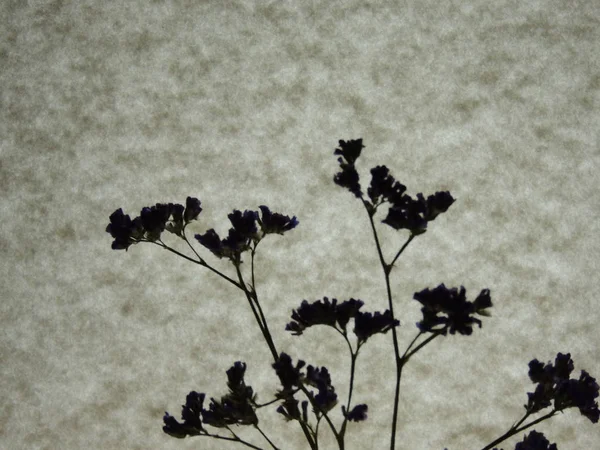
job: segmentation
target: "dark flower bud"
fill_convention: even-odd
[[[331,378],[329,372],[325,367],[317,368],[310,365],[307,368],[305,383],[318,389],[318,393],[313,398],[322,411],[329,412],[337,403],[337,395],[334,388],[331,384]]]
[[[360,155],[363,147],[365,146],[362,143],[362,138],[355,140],[343,141],[345,140],[339,140],[339,144],[340,148],[336,148],[333,155],[340,155],[346,160],[348,164],[353,165]]]
[[[193,436],[198,435],[204,432],[200,416],[202,411],[205,394],[192,391],[186,396],[186,404],[182,406],[182,417],[183,423],[179,423],[176,419],[167,412],[163,418],[165,425],[163,429],[164,432],[176,438],[183,438],[187,436]]]
[[[256,222],[258,218],[258,213],[255,211],[247,210],[243,213],[238,210],[234,210],[228,217],[233,226],[235,230],[241,237],[246,238],[252,238],[256,236],[257,230]]]
[[[184,209],[183,205],[169,203],[168,205],[170,212],[172,218],[170,222],[166,223],[166,230],[181,237],[184,226],[183,219]]]
[[[402,202],[395,204],[389,208],[387,217],[382,222],[390,226],[396,230],[404,229],[408,229],[414,234],[421,234],[426,231],[427,221],[424,216],[425,208],[423,202],[413,199],[407,195],[402,196]]]
[[[198,216],[202,210],[200,200],[196,198],[188,196],[186,200],[186,205],[184,214],[183,219],[186,224],[192,222],[190,221],[196,220]]]
[[[144,229],[140,218],[138,216],[132,221],[129,215],[125,215],[120,207],[111,214],[110,218],[110,222],[106,228],[106,232],[110,234],[114,239],[111,247],[114,250],[118,250],[123,249],[127,250],[129,246],[138,242],[144,237]]]
[[[345,406],[342,406],[342,412],[344,416],[350,421],[358,422],[363,421],[367,419],[367,415],[368,407],[366,404],[359,404],[354,407],[350,412],[346,412]]]
[[[209,229],[204,235],[196,234],[195,237],[199,242],[202,245],[209,250],[214,254],[220,258],[226,256],[223,249],[223,245],[219,236],[214,229]]]
[[[381,201],[388,201],[393,204],[401,202],[402,196],[406,190],[406,186],[396,181],[389,173],[389,169],[385,166],[377,166],[371,169],[372,180],[367,192],[373,205],[377,204]]]
[[[375,312],[374,314],[368,313],[358,312],[355,317],[355,325],[354,332],[358,339],[359,345],[367,341],[368,338],[377,333],[385,333],[394,327],[400,325],[399,320],[393,319],[390,311],[386,310],[383,314],[379,312]]]
[[[550,444],[543,434],[534,430],[529,433],[530,434],[525,436],[522,442],[516,444],[515,450],[557,450],[557,444]]]
[[[298,407],[298,401],[290,395],[285,398],[282,405],[279,406],[276,411],[280,414],[282,414],[287,421],[296,420],[300,420],[300,411]]]
[[[355,317],[359,309],[363,306],[363,301],[352,299],[345,301],[338,305],[336,299],[329,300],[327,296],[322,299],[309,304],[305,299],[299,308],[293,311],[291,316],[294,321],[286,324],[286,330],[292,331],[294,335],[301,335],[305,329],[315,325],[324,325],[336,328],[336,322],[345,333],[346,325],[351,317]]]
[[[334,155],[342,155],[338,160],[342,171],[334,176],[334,182],[340,186],[348,189],[358,198],[362,198],[362,193],[359,181],[359,175],[354,166],[355,162],[360,155],[361,151],[364,147],[362,144],[362,139],[352,140],[347,142],[342,140],[339,141],[340,148],[335,149]]]
[[[264,234],[276,233],[281,234],[294,228],[298,225],[299,222],[295,216],[290,219],[288,216],[276,213],[272,213],[268,207],[264,205],[259,206],[262,213],[262,218],[258,219],[262,230]]]
[[[426,204],[427,204],[426,220],[431,221],[433,220],[440,214],[447,211],[450,206],[456,201],[448,191],[443,192],[437,192],[433,195],[428,196]]]
[[[342,162],[340,157],[340,164],[342,171],[336,174],[333,179],[336,184],[342,187],[346,188],[351,192],[358,198],[362,198],[362,193],[360,184],[359,179],[359,175],[353,165],[349,165]]]
[[[534,413],[550,406],[554,401],[554,408],[559,411],[572,407],[577,407],[580,413],[596,424],[600,417],[600,411],[595,400],[599,395],[599,386],[595,379],[582,369],[579,379],[569,379],[570,375],[574,368],[574,364],[569,354],[557,353],[554,365],[550,363],[545,365],[536,359],[532,360],[529,364],[529,376],[532,382],[538,383],[534,393],[528,393],[528,403],[524,405],[527,411]]]
[[[485,309],[492,306],[488,288],[482,290],[474,303],[466,300],[466,292],[463,286],[460,287],[460,292],[457,288],[447,289],[443,283],[432,290],[428,288],[420,292],[415,293],[413,298],[422,304],[423,320],[417,323],[417,327],[424,332],[442,331],[442,334],[446,334],[448,328],[451,334],[459,333],[463,335],[472,335],[472,324],[476,324],[481,328],[482,324],[479,319],[472,317],[473,314],[488,315]],[[443,325],[443,329],[433,328],[439,325]],[[446,316],[440,316],[437,314],[445,314]]]
[[[284,391],[290,391],[299,386],[304,376],[301,372],[302,367],[306,365],[305,361],[299,360],[295,367],[292,364],[292,360],[290,356],[282,352],[277,362],[276,362],[271,366],[275,369],[277,376],[278,376],[283,387]]]
[[[150,207],[144,207],[142,210],[140,215],[143,226],[146,232],[146,238],[150,241],[156,241],[160,236],[162,232],[166,229],[166,224],[169,219],[171,212],[169,205],[160,203]]]

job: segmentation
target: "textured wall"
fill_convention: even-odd
[[[184,202],[187,195],[199,197],[205,210],[190,229],[227,231],[227,213],[264,204],[301,220],[297,230],[261,243],[256,266],[259,291],[279,348],[310,363],[329,367],[339,394],[345,399],[348,375],[345,343],[330,330],[312,330],[299,339],[282,330],[292,310],[304,299],[361,297],[369,310],[385,309],[385,291],[366,215],[359,202],[331,182],[338,165],[332,153],[339,139],[363,138],[366,146],[359,165],[366,183],[370,167],[385,163],[412,194],[448,190],[459,200],[408,247],[392,277],[403,348],[412,339],[420,312],[411,294],[426,287],[464,285],[471,300],[482,288],[491,288],[494,314],[470,337],[452,336],[434,341],[408,365],[402,384],[398,449],[478,449],[506,430],[522,413],[528,389],[527,364],[533,357],[545,361],[570,350],[576,366],[600,378],[598,319],[598,195],[600,71],[600,9],[596,1],[419,1],[415,2],[241,1],[7,1],[0,2],[0,133],[1,229],[0,447],[10,449],[225,449],[242,447],[200,438],[175,441],[160,430],[165,409],[178,417],[187,392],[193,389],[217,396],[225,393],[225,370],[236,360],[248,361],[247,379],[267,402],[276,383],[268,353],[241,293],[210,273],[150,244],[134,246],[127,253],[111,251],[107,217],[119,206],[133,216],[156,202]],[[374,337],[360,353],[355,401],[370,404],[369,421],[350,427],[349,449],[386,448],[393,387],[390,335]],[[600,428],[571,410],[537,427],[563,450],[598,447]],[[271,411],[260,418],[282,449],[305,448],[300,430]],[[390,258],[407,237],[383,229],[384,250]],[[203,252],[207,260],[231,275],[231,267]],[[323,433],[323,448],[334,448],[330,435]],[[251,430],[247,438],[267,448]],[[514,448],[515,437],[502,447]]]

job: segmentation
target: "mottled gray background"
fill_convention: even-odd
[[[291,311],[304,299],[361,297],[369,310],[385,309],[385,290],[366,215],[359,201],[331,182],[338,165],[332,153],[339,139],[363,138],[366,146],[359,167],[366,184],[370,167],[385,163],[412,194],[450,190],[458,201],[409,246],[392,277],[402,348],[412,339],[420,312],[412,294],[426,287],[465,285],[470,300],[483,288],[491,288],[494,314],[470,337],[452,336],[434,341],[407,366],[402,387],[397,449],[480,449],[521,417],[528,389],[527,364],[533,357],[548,362],[560,351],[572,353],[577,377],[581,368],[600,378],[598,319],[598,203],[600,68],[600,2],[588,1],[177,1],[4,1],[0,3],[1,281],[0,447],[4,449],[215,449],[244,448],[204,438],[173,440],[160,430],[165,409],[178,417],[187,392],[194,389],[215,397],[226,393],[224,371],[236,360],[248,361],[247,380],[266,402],[277,385],[267,351],[242,294],[209,272],[148,243],[113,252],[105,229],[110,214],[119,207],[135,217],[142,207],[160,202],[184,202],[187,195],[199,197],[205,210],[189,230],[196,234],[212,227],[225,234],[231,210],[269,205],[273,210],[298,216],[301,226],[285,236],[262,242],[257,260],[257,287],[279,348],[310,363],[328,366],[341,399],[346,397],[348,375],[345,343],[331,330],[312,330],[299,339],[283,331]],[[387,448],[393,388],[391,335],[374,337],[360,354],[354,401],[369,403],[369,421],[349,427],[349,449]],[[537,427],[563,450],[599,447],[600,428],[571,410]],[[261,415],[261,423],[283,450],[306,448],[298,426],[282,421],[272,410]],[[382,228],[382,240],[389,259],[407,235]],[[202,250],[207,260],[230,275],[233,268]],[[267,448],[255,431],[240,431],[248,440]],[[336,448],[323,425],[322,448]],[[516,437],[502,445],[513,449]]]

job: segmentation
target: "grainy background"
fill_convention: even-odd
[[[411,294],[426,287],[465,285],[470,300],[483,288],[491,288],[494,314],[471,337],[453,336],[435,341],[413,360],[404,376],[397,449],[480,449],[521,416],[528,389],[527,364],[530,359],[552,360],[558,351],[571,352],[576,367],[600,378],[598,319],[598,203],[600,67],[600,4],[596,1],[198,1],[4,1],[0,3],[0,136],[1,226],[0,448],[7,449],[218,449],[243,448],[203,438],[173,440],[160,430],[165,409],[178,417],[186,394],[194,389],[215,397],[225,393],[225,370],[236,360],[248,361],[247,379],[267,402],[276,384],[269,357],[242,294],[208,272],[150,244],[134,246],[127,253],[112,251],[105,229],[110,214],[120,206],[134,218],[143,206],[200,197],[204,210],[191,232],[202,232],[212,227],[225,234],[231,210],[269,205],[273,210],[298,216],[301,226],[287,235],[262,242],[257,262],[258,288],[279,349],[329,369],[341,398],[346,396],[348,358],[343,342],[333,331],[315,329],[298,339],[283,330],[293,307],[324,297],[364,299],[367,311],[385,309],[385,292],[366,216],[359,202],[331,182],[338,165],[332,153],[339,139],[363,138],[366,146],[359,165],[366,185],[369,167],[385,163],[412,194],[449,190],[459,200],[408,248],[392,277],[403,347],[413,338],[420,311]],[[390,335],[374,337],[360,354],[355,401],[370,404],[369,421],[349,427],[349,449],[387,448],[393,386]],[[563,450],[598,447],[600,428],[572,410],[537,427]],[[282,449],[306,449],[299,428],[270,411],[260,421]],[[407,236],[381,229],[387,257],[393,255]],[[264,441],[252,430],[242,435],[266,449]],[[205,258],[229,274],[232,268],[204,253]],[[335,448],[328,432],[322,433],[323,448]],[[502,444],[510,450],[519,439]]]

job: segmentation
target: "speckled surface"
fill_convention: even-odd
[[[230,211],[268,205],[274,210],[299,217],[300,226],[290,234],[262,242],[257,260],[257,287],[279,349],[315,365],[327,365],[341,398],[347,396],[348,364],[345,343],[332,330],[311,330],[299,339],[283,331],[293,307],[324,297],[364,299],[368,310],[385,309],[385,289],[367,219],[360,202],[331,182],[337,166],[333,151],[339,139],[363,138],[366,146],[358,168],[367,183],[369,167],[385,163],[412,194],[450,190],[458,201],[409,246],[391,277],[402,349],[411,341],[420,312],[412,294],[426,287],[464,285],[471,300],[482,288],[490,288],[495,311],[472,336],[438,339],[416,356],[403,376],[397,449],[449,450],[480,449],[521,417],[528,389],[527,364],[533,357],[547,362],[560,351],[572,353],[577,377],[581,368],[600,378],[598,319],[598,192],[600,100],[600,5],[594,1],[455,1],[451,2],[131,1],[4,1],[0,5],[0,162],[1,200],[0,448],[13,449],[234,449],[242,446],[202,438],[175,440],[161,432],[164,410],[178,416],[186,394],[195,389],[216,397],[225,393],[225,371],[236,359],[248,362],[247,380],[266,402],[277,385],[268,352],[241,293],[207,271],[148,243],[113,252],[105,229],[110,214],[119,207],[133,216],[156,202],[184,202],[188,194],[200,198],[204,209],[192,233],[214,228],[225,234]],[[354,400],[370,404],[369,420],[349,428],[347,449],[388,448],[393,378],[390,335],[376,337],[361,351]],[[572,410],[536,427],[563,450],[598,447],[600,428]],[[307,448],[297,425],[284,423],[271,409],[260,421],[282,450]],[[391,257],[407,237],[381,228],[385,254]],[[252,429],[243,435],[261,447],[269,448]],[[204,253],[203,257],[231,275],[232,268]],[[323,426],[322,448],[337,448]],[[516,437],[501,446],[514,449]]]

